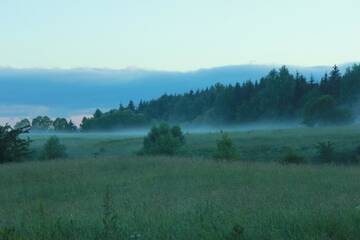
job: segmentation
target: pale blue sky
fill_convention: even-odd
[[[258,63],[265,64],[270,63],[304,65],[336,64],[353,61],[360,61],[360,0],[354,0],[248,0],[79,0],[0,0],[0,66],[25,67],[95,67],[122,68],[130,66],[149,69],[170,70],[186,70],[232,64]]]

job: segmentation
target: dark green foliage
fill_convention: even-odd
[[[134,102],[130,100],[127,107],[128,110],[134,112],[136,109]]]
[[[72,132],[77,130],[77,128],[70,119],[69,123],[65,118],[56,118],[53,123],[53,126],[55,131],[66,132]]]
[[[53,125],[53,121],[47,116],[38,116],[32,120],[32,130],[39,131],[47,131],[52,129]]]
[[[221,160],[232,160],[236,158],[237,156],[236,149],[232,140],[227,133],[223,133],[221,137],[221,139],[217,140],[217,146],[216,151],[214,155],[215,158]]]
[[[31,124],[30,120],[26,119],[22,119],[21,121],[17,122],[14,126],[15,130],[16,129],[27,127],[30,127],[31,125]]]
[[[337,107],[336,103],[335,98],[329,95],[324,95],[308,102],[305,107],[303,121],[306,125],[310,126],[321,125],[325,125],[344,124],[352,122],[353,118],[350,111],[342,108]]]
[[[57,118],[53,121],[47,116],[39,116],[33,119],[32,120],[32,128],[30,128],[34,131],[48,131],[69,132],[73,132],[77,130],[77,126],[71,121],[73,120],[68,120],[64,118]],[[17,123],[16,122],[15,128],[23,126],[30,126],[30,122],[28,119],[24,119]]]
[[[318,151],[318,159],[320,163],[332,163],[336,161],[336,157],[335,148],[333,143],[329,141],[325,142],[319,142],[316,147]]]
[[[29,149],[30,139],[24,139],[20,138],[20,135],[28,132],[30,128],[29,126],[25,126],[20,128],[14,129],[8,125],[4,126],[0,126],[0,163],[11,162],[21,160],[29,155]]]
[[[329,95],[333,96],[333,97],[338,99],[340,97],[341,83],[342,77],[339,68],[335,65],[329,75],[326,74],[322,79],[320,83],[320,87],[323,93]]]
[[[103,114],[101,110],[99,109],[97,109],[93,115],[94,118],[100,118]]]
[[[279,120],[282,119],[295,119],[300,117],[306,103],[322,95],[330,94],[336,101],[336,110],[332,111],[330,122],[345,123],[350,119],[349,111],[337,108],[338,104],[337,102],[342,96],[339,89],[342,89],[344,84],[340,73],[336,65],[328,78],[327,74],[319,84],[312,79],[308,82],[305,77],[298,73],[295,75],[291,74],[286,67],[271,71],[268,75],[256,82],[249,81],[226,86],[221,84],[217,84],[211,87],[201,91],[194,91],[181,95],[164,95],[158,99],[147,102],[141,102],[141,108],[139,104],[138,112],[143,112],[149,119],[154,119],[166,121],[191,122],[220,123],[239,123],[267,119]],[[348,70],[347,76],[352,76],[351,79],[360,80],[360,76],[355,65],[352,69]],[[357,96],[360,92],[359,87],[351,93],[351,96]],[[354,80],[347,80],[347,84],[352,86],[356,85]]]
[[[129,109],[120,109],[113,109],[108,112],[104,113],[97,109],[92,118],[88,118],[84,117],[81,124],[82,131],[104,131],[125,128],[131,128],[144,126],[148,124],[148,122],[143,114],[135,112]]]
[[[116,128],[136,127],[150,125],[152,121],[159,122],[163,121],[179,123],[234,124],[266,120],[297,120],[303,117],[304,123],[310,126],[332,124],[343,124],[351,122],[351,111],[340,107],[346,104],[346,106],[355,104],[359,99],[360,91],[360,65],[355,65],[342,76],[337,66],[332,69],[330,73],[325,75],[320,82],[316,82],[313,78],[307,79],[299,73],[293,74],[284,66],[277,70],[272,70],[269,74],[257,81],[246,81],[232,85],[217,84],[202,90],[192,90],[186,93],[171,95],[165,94],[157,99],[146,101],[141,101],[137,106],[131,100],[127,106],[120,105],[119,109],[114,109],[104,113],[97,109],[92,118],[84,118],[82,124],[83,130],[110,130]]]
[[[159,154],[170,155],[174,155],[185,143],[185,138],[182,132],[180,127],[176,126],[171,127],[167,124],[163,123],[158,126],[152,127],[149,133],[144,139],[143,144],[143,149],[139,152],[142,154],[146,154],[155,155]]]
[[[174,138],[178,139],[181,145],[185,144],[185,137],[180,127],[178,126],[173,126],[171,129],[171,134]]]
[[[48,139],[43,148],[42,157],[44,159],[54,159],[63,158],[67,157],[65,145],[61,144],[59,138],[55,136],[53,136]]]
[[[360,82],[360,63],[359,65],[355,65],[350,68],[347,69],[341,81],[340,95],[340,99],[342,103],[350,104],[350,105],[358,103],[360,95],[359,96]]]
[[[290,149],[287,149],[285,154],[284,156],[280,161],[281,164],[304,164],[305,162],[305,161],[304,157],[301,156],[296,153],[295,153],[293,149],[289,148]]]

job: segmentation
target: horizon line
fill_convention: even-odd
[[[83,70],[106,71],[137,71],[160,72],[172,72],[183,73],[194,72],[203,70],[207,70],[219,68],[232,67],[249,66],[278,67],[285,66],[289,67],[310,68],[314,68],[331,67],[335,65],[340,66],[348,65],[353,64],[359,64],[360,61],[350,61],[337,64],[322,64],[310,65],[292,64],[270,63],[249,63],[237,64],[221,65],[205,67],[200,67],[187,70],[167,70],[151,68],[133,66],[121,67],[115,68],[117,67],[93,67],[89,66],[77,67],[27,67],[5,66],[0,66],[0,70],[9,70],[28,71],[32,71],[36,70],[43,71],[64,71]]]

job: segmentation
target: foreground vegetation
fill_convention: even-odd
[[[45,135],[31,135],[31,149],[33,158],[19,163],[0,164],[0,239],[194,239],[317,239],[322,240],[357,239],[360,234],[360,167],[356,165],[310,164],[284,165],[280,160],[286,156],[302,163],[314,161],[319,153],[319,142],[324,148],[331,147],[344,158],[343,152],[351,152],[359,146],[360,126],[332,128],[261,130],[240,132],[196,134],[185,134],[186,142],[173,157],[159,156],[136,156],[143,145],[143,137],[122,137],[116,134],[61,134],[56,138]],[[67,149],[67,159],[43,160],[44,149],[54,149],[53,145]],[[219,161],[217,151],[228,157],[227,161]],[[148,138],[161,131],[154,128]]]
[[[158,158],[126,158],[84,159],[80,161],[53,161],[3,165],[0,169],[0,215],[2,231],[12,232],[11,228],[15,229],[16,239],[358,239],[360,232],[360,214],[359,205],[360,183],[358,179],[360,172],[358,167],[348,168],[329,166],[283,166],[275,164],[233,162],[229,163],[211,161],[204,159],[193,159],[157,157]]]

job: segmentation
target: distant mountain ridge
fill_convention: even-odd
[[[196,70],[187,72],[156,71],[137,69],[102,69],[88,68],[66,69],[26,69],[0,68],[0,117],[26,117],[40,114],[47,114],[51,116],[67,116],[89,114],[95,108],[101,108],[105,109],[117,107],[120,103],[125,104],[131,99],[136,102],[142,99],[147,100],[159,97],[163,94],[183,93],[190,90],[202,89],[217,83],[229,84],[250,80],[255,81],[268,74],[270,70],[281,67],[278,65],[235,65]],[[309,79],[311,75],[315,80],[319,80],[326,72],[330,71],[331,66],[302,67],[298,66],[288,66],[291,72],[299,72]],[[340,65],[340,69],[344,69],[352,64]]]

